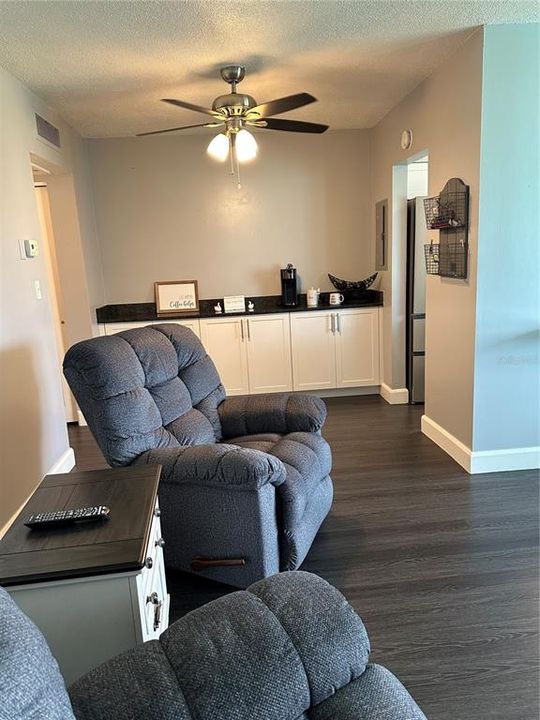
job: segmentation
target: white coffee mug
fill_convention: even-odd
[[[344,296],[341,294],[336,292],[332,292],[329,297],[329,301],[330,305],[338,305],[344,302]]]

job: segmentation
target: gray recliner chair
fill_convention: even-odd
[[[0,587],[0,720],[160,720],[427,720],[404,686],[386,668],[369,662],[370,644],[362,621],[340,593],[321,578],[306,572],[280,574],[260,581],[246,591],[234,592],[199,608],[172,624],[159,638],[125,652],[84,675],[69,688],[69,699],[55,661],[39,631]]]
[[[156,463],[163,466],[159,494],[167,566],[190,571],[239,587],[247,587],[250,583],[283,570],[294,570],[301,565],[321,524],[332,504],[331,451],[319,432],[327,415],[324,403],[317,397],[288,393],[227,398],[214,364],[193,331],[175,324],[161,324],[83,341],[69,349],[64,361],[64,373],[91,430],[110,466],[121,466],[136,463]]]

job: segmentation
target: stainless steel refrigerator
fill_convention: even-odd
[[[406,380],[409,393],[409,403],[424,403],[425,349],[425,312],[426,274],[424,256],[424,244],[428,243],[423,201],[424,197],[417,197],[407,201],[407,264],[406,287]]]

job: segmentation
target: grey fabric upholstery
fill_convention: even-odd
[[[287,393],[227,398],[214,365],[198,338],[188,329],[173,323],[136,329],[79,343],[69,350],[64,361],[64,373],[84,415],[108,462],[113,466],[134,463],[157,463],[163,466],[160,494],[166,563],[188,571],[193,557],[246,558],[246,566],[207,568],[203,575],[240,587],[279,570],[293,570],[301,565],[321,524],[331,507],[332,495],[330,447],[319,434],[327,413],[323,401],[316,397]]]
[[[206,605],[175,622],[159,639],[123,654],[79,679],[69,690],[77,720],[255,720],[425,720],[425,716],[405,689],[390,672],[379,666],[369,664],[369,642],[362,621],[337,590],[315,575],[300,572],[280,574],[258,582],[246,591],[235,592]]]
[[[0,587],[0,720],[75,720],[61,674],[45,640],[38,629],[16,605],[4,589]]]
[[[229,398],[219,406],[218,410],[224,438],[262,433],[270,431],[283,434],[295,432],[306,432],[315,433],[321,429],[326,418],[326,406],[320,398],[308,395],[298,395],[286,393],[282,393],[274,395],[266,395],[242,396]]]

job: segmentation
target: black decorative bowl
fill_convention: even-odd
[[[351,296],[359,295],[366,290],[373,284],[379,273],[375,273],[363,280],[359,281],[349,281],[341,279],[328,273],[328,276],[331,282],[337,290],[344,294]]]

